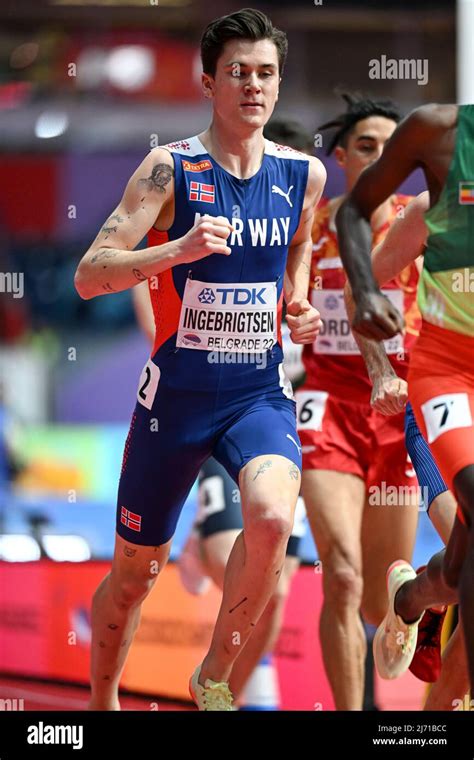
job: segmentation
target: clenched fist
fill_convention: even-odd
[[[384,415],[389,416],[397,414],[403,411],[406,405],[408,398],[408,387],[406,381],[396,376],[383,376],[374,381],[371,397],[371,404],[374,409]]]
[[[386,296],[379,292],[365,293],[357,298],[354,292],[354,299],[356,302],[356,311],[351,328],[367,338],[379,341],[385,340],[392,337],[403,330],[404,324],[403,319],[397,310]]]
[[[215,217],[204,215],[197,222],[179,241],[179,263],[190,263],[216,253],[227,255],[231,255],[231,249],[226,245],[226,241],[231,231],[234,229],[227,219],[223,216]]]
[[[322,324],[319,312],[312,306],[307,299],[296,299],[288,303],[286,308],[287,322],[290,332],[290,336],[293,343],[298,344],[308,344],[314,342],[321,328]]]

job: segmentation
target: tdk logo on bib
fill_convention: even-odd
[[[277,290],[275,282],[246,283],[206,283],[188,278],[183,296],[176,346],[200,350],[217,350],[247,353],[259,353],[271,349],[277,340]]]
[[[200,303],[212,304],[216,300],[216,296],[211,288],[205,288],[199,293],[198,299]]]
[[[260,303],[265,305],[267,301],[263,298],[266,288],[263,287],[259,289],[255,288],[248,289],[246,288],[217,288],[218,293],[222,294],[222,297],[221,301],[222,305],[232,304],[235,305],[244,305]]]

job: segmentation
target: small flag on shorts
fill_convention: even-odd
[[[121,523],[127,527],[135,531],[140,532],[141,530],[141,516],[132,512],[128,510],[124,507],[121,507]]]
[[[198,201],[210,203],[215,203],[215,185],[202,183],[195,181],[190,181],[190,187],[189,200],[194,201]]]
[[[474,181],[468,181],[464,182],[459,182],[459,204],[474,204]]]

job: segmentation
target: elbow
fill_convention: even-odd
[[[83,265],[79,265],[74,278],[74,285],[77,292],[80,297],[85,300],[89,300],[98,294],[91,288],[89,279]]]

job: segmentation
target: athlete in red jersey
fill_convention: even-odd
[[[361,610],[369,623],[378,624],[386,614],[387,598],[382,569],[398,556],[411,557],[416,532],[418,495],[415,474],[407,456],[404,440],[404,414],[408,352],[419,328],[419,315],[416,305],[418,270],[413,262],[387,286],[387,294],[406,316],[407,331],[386,346],[391,362],[386,359],[370,367],[370,379],[351,332],[345,309],[343,291],[346,279],[339,254],[334,218],[343,197],[320,202],[313,226],[313,252],[309,299],[320,311],[324,325],[315,344],[305,347],[303,358],[307,372],[306,384],[297,394],[299,431],[303,449],[303,492],[309,519],[323,569],[324,600],[320,624],[321,643],[326,670],[332,689],[337,709],[362,709],[366,639],[360,616]],[[336,158],[345,172],[349,191],[363,170],[377,159],[396,126],[399,116],[393,104],[350,99],[348,112],[338,120],[339,130],[328,151],[336,146]],[[373,214],[371,222],[374,245],[383,238],[393,220],[400,216],[410,198],[395,194]]]

